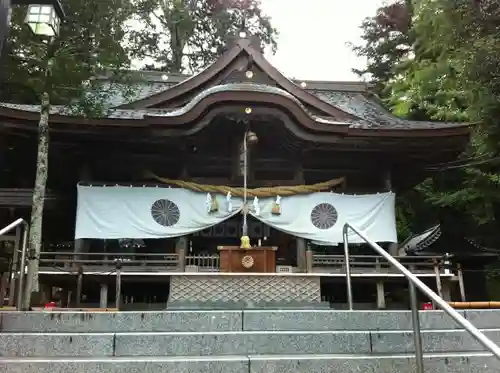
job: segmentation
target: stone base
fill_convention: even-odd
[[[213,275],[171,275],[169,298],[167,304],[167,308],[238,309],[259,308],[326,308],[326,305],[321,302],[320,277],[300,276],[278,276],[269,274],[255,275],[230,275],[217,274]]]
[[[249,304],[245,302],[182,302],[179,301],[175,302],[167,303],[167,310],[177,311],[204,310],[215,310],[219,311],[228,310],[270,310],[268,311],[277,310],[329,310],[331,305],[327,302],[313,303],[303,303],[289,302],[285,303],[273,302],[262,302],[254,304]]]

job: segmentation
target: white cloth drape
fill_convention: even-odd
[[[240,212],[242,207],[242,199],[232,198],[230,205],[224,195],[213,195],[218,204],[218,211],[208,212],[206,201],[206,194],[192,192],[181,188],[123,187],[100,187],[78,186],[78,202],[75,235],[76,239],[84,238],[111,239],[125,238],[138,239],[175,237],[193,233],[218,224]],[[378,242],[397,242],[395,215],[395,196],[392,192],[367,195],[349,195],[330,193],[311,193],[313,194],[283,197],[280,202],[280,215],[271,214],[275,198],[264,198],[258,201],[258,209],[254,205],[252,198],[248,202],[251,215],[272,227],[295,236],[326,244],[336,244],[342,242],[342,231],[344,224],[348,222],[360,229],[372,240]],[[359,237],[351,232],[349,238],[351,243],[364,243]],[[232,204],[232,211],[227,209]]]
[[[281,210],[281,215],[272,215],[273,199],[263,199],[260,203],[260,214],[253,216],[274,228],[293,235],[314,241],[320,244],[331,245],[343,242],[343,225],[348,222],[361,230],[372,240],[378,242],[397,242],[395,211],[395,195],[391,193],[384,193],[364,195],[348,195],[322,192],[283,198],[280,204]],[[363,243],[365,242],[351,230],[348,237],[350,243]]]
[[[228,203],[225,196],[211,196],[217,200],[219,211],[208,213],[206,202],[206,194],[192,192],[181,188],[127,187],[118,186],[108,187],[95,187],[79,185],[75,234],[75,239],[87,238],[102,239],[109,239],[130,238],[134,239],[165,238],[187,235],[210,227],[222,222],[239,212],[242,206],[238,200],[231,201],[233,209],[230,213],[227,208]],[[161,222],[155,220],[154,216]]]

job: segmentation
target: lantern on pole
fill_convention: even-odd
[[[64,13],[58,0],[42,0],[35,4],[29,4],[25,22],[33,33],[38,36],[53,37],[57,36],[59,33],[61,21],[64,17]]]
[[[58,35],[61,21],[65,18],[65,15],[63,9],[59,0],[0,0],[0,55],[1,55],[3,44],[7,37],[10,24],[11,5],[28,5],[28,13],[25,21],[36,36],[37,35],[51,37]]]

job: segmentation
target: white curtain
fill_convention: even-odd
[[[264,199],[259,202],[260,210],[258,214],[252,212],[253,216],[274,228],[293,235],[314,241],[319,244],[330,245],[343,242],[343,225],[348,222],[361,230],[372,240],[378,242],[397,242],[395,211],[395,193],[384,193],[364,195],[350,195],[322,192],[305,195],[300,195],[281,199],[280,204],[281,215],[272,214],[273,199]],[[351,231],[348,237],[350,243],[365,243],[362,239]]]
[[[206,201],[208,195],[179,188],[129,187],[118,186],[108,187],[96,187],[79,185],[75,234],[75,239],[87,238],[102,239],[113,239],[128,238],[133,239],[166,238],[187,235],[213,226],[227,219],[241,211],[242,204],[237,200],[231,200],[232,210],[228,210],[228,203],[225,196],[213,196],[217,201],[219,207],[217,211],[209,213]]]
[[[212,195],[218,205],[218,211],[208,212],[207,195],[179,188],[125,187],[102,187],[78,186],[78,201],[76,221],[75,238],[117,239],[124,238],[137,239],[177,237],[203,230],[222,222],[240,212],[242,208],[242,199],[232,198],[229,204],[224,195]],[[366,195],[347,195],[331,193],[313,193],[313,194],[284,197],[279,201],[280,213],[274,215],[272,211],[276,198],[264,198],[255,205],[254,200],[250,199],[248,203],[251,215],[268,225],[289,234],[325,244],[337,244],[342,242],[342,231],[344,224],[348,222],[360,229],[372,240],[378,242],[397,242],[395,215],[395,194],[385,193]],[[351,232],[348,240],[353,243],[364,243],[359,237]]]

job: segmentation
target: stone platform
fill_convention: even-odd
[[[167,308],[174,309],[240,309],[273,308],[327,308],[329,305],[321,303],[320,277],[303,274],[230,273],[195,273],[187,274],[172,275],[170,281],[170,289]]]

